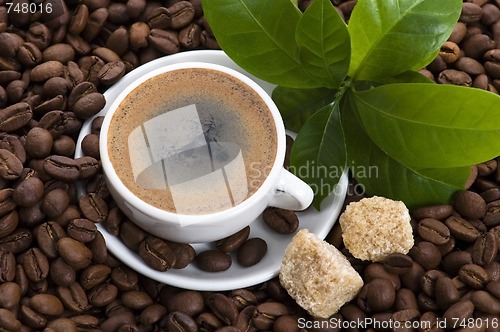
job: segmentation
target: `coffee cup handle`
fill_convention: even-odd
[[[314,194],[312,188],[287,170],[283,168],[277,182],[276,182],[274,194],[269,203],[269,206],[271,206],[291,210],[300,211],[309,207],[313,200]]]

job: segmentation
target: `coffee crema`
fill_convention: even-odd
[[[145,202],[163,210],[180,214],[207,214],[225,210],[237,205],[255,193],[265,180],[275,160],[277,151],[277,134],[272,113],[257,92],[233,76],[216,70],[203,68],[185,68],[167,72],[149,79],[133,90],[119,105],[111,120],[108,137],[108,149],[111,162],[119,178],[132,193]]]

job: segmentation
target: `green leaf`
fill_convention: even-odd
[[[500,150],[500,96],[483,90],[449,85],[427,84],[389,84],[353,94],[353,100],[356,104],[362,124],[373,141],[386,153],[403,164],[417,168],[444,168],[466,166],[482,162],[497,157]]]
[[[292,148],[290,170],[311,186],[315,195],[313,202],[314,207],[319,210],[321,202],[333,191],[341,176],[346,167],[346,154],[343,130],[340,121],[340,114],[338,103],[326,106],[313,115],[305,124],[297,136]]]
[[[347,74],[350,58],[350,39],[347,27],[337,11],[329,0],[314,0],[304,13],[298,24],[296,32],[296,39],[299,46],[300,60],[304,69],[322,86],[330,88],[339,88]]]
[[[319,86],[302,67],[299,58],[299,50],[295,38],[295,31],[302,14],[296,6],[289,0],[256,1],[252,0],[202,0],[203,7],[205,16],[220,46],[232,60],[245,70],[261,79],[277,85],[301,88],[310,88]]]
[[[350,101],[348,107],[342,111],[342,125],[344,129],[347,145],[348,163],[355,178],[368,195],[377,195],[403,201],[411,209],[427,205],[449,203],[456,190],[463,189],[472,169],[468,167],[416,170],[406,166],[393,159],[378,147],[365,132],[355,115],[355,105]]]
[[[325,106],[332,103],[335,98],[336,90],[326,89],[328,88],[304,89],[295,89],[277,86],[273,91],[272,98],[279,109],[287,129],[297,132],[299,132],[303,125],[309,117]]]
[[[359,0],[356,5],[351,15],[348,28],[351,38],[352,56],[348,75],[357,80],[376,80],[382,77],[393,76],[408,70],[417,70],[422,68],[431,61],[436,52],[449,37],[460,15],[462,6],[462,0]]]

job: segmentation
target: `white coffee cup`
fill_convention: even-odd
[[[307,184],[283,168],[286,146],[286,138],[284,125],[278,109],[268,94],[254,81],[242,74],[232,69],[215,64],[196,62],[184,62],[165,66],[151,70],[140,77],[131,84],[113,101],[103,121],[100,133],[100,152],[102,165],[109,190],[113,198],[122,211],[136,224],[153,235],[176,242],[191,243],[216,241],[235,233],[253,222],[262,212],[266,207],[271,206],[294,210],[303,210],[311,204],[313,197],[313,191]],[[266,178],[257,190],[249,197],[238,204],[221,211],[205,214],[186,214],[170,212],[156,207],[145,202],[131,192],[124,184],[117,174],[115,168],[110,159],[108,148],[108,134],[113,116],[121,104],[132,91],[151,78],[170,71],[189,68],[204,68],[219,71],[233,77],[247,85],[259,95],[265,103],[272,115],[277,136],[276,140],[277,144],[276,155]],[[167,173],[174,168],[167,168]],[[203,184],[198,179],[197,185]]]

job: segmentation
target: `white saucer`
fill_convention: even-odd
[[[172,269],[166,272],[159,272],[146,265],[140,257],[125,246],[119,238],[109,234],[102,225],[97,225],[104,237],[109,251],[124,263],[138,272],[150,278],[163,283],[187,289],[207,291],[219,291],[235,289],[252,286],[277,276],[286,247],[292,239],[293,235],[276,234],[259,218],[250,225],[251,230],[250,237],[261,237],[267,242],[268,251],[264,258],[257,264],[251,267],[241,267],[233,256],[233,265],[226,271],[214,273],[202,272],[193,263],[184,269],[176,270]],[[297,213],[300,221],[299,229],[306,228],[311,232],[324,239],[331,229],[339,214],[346,196],[348,181],[346,172],[335,189],[329,197],[322,202],[321,211],[317,211],[312,207],[306,211]],[[256,81],[271,95],[274,86],[247,73],[233,62],[223,51],[200,50],[175,54],[152,61],[142,66],[154,68],[179,62],[194,61],[213,63],[229,67],[245,74]],[[103,110],[95,116],[105,115],[112,100],[117,97],[124,87],[142,74],[132,71],[104,93],[107,103]],[[77,142],[76,157],[82,157],[81,144],[82,139],[89,133],[92,119],[88,119],[83,125]],[[199,252],[209,248],[214,249],[214,243],[192,245]],[[80,194],[84,193],[80,189]]]

